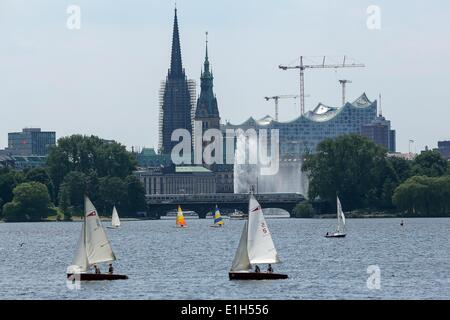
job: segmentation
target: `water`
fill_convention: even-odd
[[[124,221],[121,230],[106,229],[118,259],[115,265],[116,271],[128,274],[129,280],[102,282],[82,283],[80,290],[71,290],[66,286],[65,272],[72,259],[81,227],[81,223],[42,223],[0,224],[0,298],[5,299],[450,299],[450,219],[406,219],[404,227],[400,227],[400,219],[348,219],[348,234],[346,239],[327,239],[322,236],[335,227],[336,220],[269,219],[268,223],[283,264],[274,266],[276,271],[289,274],[289,280],[267,281],[228,281],[228,273],[239,239],[244,221],[227,220],[224,229],[208,227],[212,220],[188,220],[189,229],[174,229],[174,220],[150,221]],[[369,290],[366,285],[368,265],[378,265],[381,270],[381,290]]]

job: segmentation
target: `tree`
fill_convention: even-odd
[[[294,214],[296,218],[309,218],[313,217],[315,212],[312,206],[309,202],[305,202],[297,204],[293,211]]]
[[[429,151],[424,151],[414,159],[412,167],[412,174],[418,176],[438,177],[446,174],[448,168],[448,164],[447,162],[438,151],[432,150],[427,150]]]
[[[396,188],[393,197],[393,201],[397,208],[406,212],[410,215],[423,216],[437,216],[448,215],[450,212],[450,176],[437,177],[415,176],[409,179]]]
[[[72,135],[72,136],[60,138],[57,146],[51,148],[47,161],[49,171],[56,189],[59,191],[64,178],[69,172],[74,171],[81,172],[89,176],[94,176],[94,172],[96,177],[100,178],[108,176],[124,178],[132,173],[136,169],[137,162],[133,154],[127,151],[125,147],[119,143],[106,141],[95,136]]]
[[[13,197],[13,189],[25,180],[23,173],[16,171],[12,171],[7,169],[0,172],[0,203],[5,204],[12,201]],[[2,213],[1,206],[0,207],[0,215]]]
[[[302,169],[306,171],[310,179],[309,190],[309,199],[315,199],[319,196],[323,200],[335,202],[337,194],[348,210],[358,208],[364,208],[371,205],[380,205],[380,197],[382,197],[383,188],[386,178],[389,178],[394,184],[397,179],[394,169],[386,160],[386,153],[385,149],[377,145],[366,138],[359,135],[346,135],[333,139],[327,139],[323,141],[317,146],[316,153],[307,156]],[[391,187],[386,186],[386,191]]]
[[[411,160],[407,160],[399,157],[392,156],[387,158],[387,160],[393,168],[397,175],[399,181],[402,182],[406,181],[407,179],[411,177],[411,172],[412,162]]]
[[[59,203],[64,202],[69,203],[72,208],[77,212],[83,212],[84,204],[84,197],[86,193],[87,189],[87,179],[86,175],[81,172],[74,171],[69,173],[65,176],[63,181],[60,187],[59,198]],[[67,197],[67,199],[63,198]]]
[[[145,211],[146,207],[146,203],[145,196],[146,192],[144,186],[140,180],[134,175],[129,175],[125,180],[127,187],[127,198],[128,202],[127,206],[127,210],[129,214],[134,215],[140,211]]]
[[[28,182],[39,182],[45,185],[47,185],[46,186],[48,190],[52,201],[55,201],[54,196],[54,186],[49,174],[46,168],[36,168],[29,170],[25,175],[25,180]]]
[[[99,190],[99,198],[98,200],[99,206],[105,214],[110,214],[114,205],[119,209],[127,210],[127,186],[123,180],[117,177],[104,177],[100,179]]]
[[[37,182],[30,182],[28,183],[23,183],[14,188],[13,193],[14,194],[13,201],[4,205],[4,216],[6,221],[13,221],[17,222],[26,221],[41,221],[42,219],[55,212],[53,208],[47,188],[44,184]]]

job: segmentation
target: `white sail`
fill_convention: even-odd
[[[116,207],[114,205],[112,216],[112,220],[111,222],[113,227],[118,227],[116,228],[120,227],[120,221]]]
[[[246,221],[243,229],[238,247],[232,264],[231,271],[248,271],[251,267],[251,266],[248,255],[247,246],[247,242],[248,226],[247,221]]]
[[[338,231],[342,231],[344,231],[345,225],[345,217],[343,212],[341,203],[338,197],[337,198],[337,209],[338,227]],[[342,226],[342,230],[341,229],[341,224]]]
[[[255,264],[265,263],[270,264],[280,262],[268,227],[266,222],[260,205],[253,195],[251,195],[249,204],[248,237],[247,247],[250,263]]]
[[[94,206],[90,200],[85,196],[85,246],[86,251],[87,259],[90,265],[92,265],[96,263],[114,261],[116,259],[101,223],[96,210]]]
[[[85,244],[85,224],[83,221],[81,234],[79,239],[76,253],[73,259],[72,264],[69,268],[73,272],[83,272],[87,271],[89,267],[89,263],[87,258]]]

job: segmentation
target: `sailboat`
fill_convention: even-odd
[[[116,207],[114,205],[113,210],[111,224],[113,225],[109,226],[107,227],[110,228],[115,229],[120,228],[121,224]]]
[[[178,210],[176,220],[176,226],[182,228],[186,228],[187,226],[186,221],[183,215],[183,212],[180,206],[178,206]]]
[[[85,199],[85,215],[76,253],[72,261],[72,265],[68,267],[67,278],[72,280],[77,279],[84,281],[111,280],[128,279],[126,275],[104,273],[97,274],[88,272],[91,267],[99,263],[116,261],[116,258],[110,243],[102,226],[100,219],[94,206],[87,196]]]
[[[229,280],[246,280],[285,279],[289,277],[285,274],[279,274],[271,272],[256,272],[250,271],[252,264],[275,264],[281,262],[276,251],[268,226],[266,222],[260,204],[251,193],[249,201],[249,213],[248,218],[245,222],[238,247],[229,274]]]
[[[327,233],[325,237],[330,238],[342,238],[346,236],[345,229],[345,218],[341,203],[338,197],[337,198],[337,228],[335,232],[333,233]]]
[[[217,205],[216,205],[214,217],[214,224],[212,225],[209,226],[211,227],[222,227],[224,225],[224,221],[221,215]]]

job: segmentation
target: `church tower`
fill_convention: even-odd
[[[195,81],[187,79],[182,63],[180,40],[177,14],[177,10],[175,7],[172,42],[171,61],[170,68],[166,80],[162,82],[160,93],[159,140],[159,152],[162,154],[170,154],[173,148],[178,142],[176,141],[172,142],[171,139],[172,132],[177,129],[187,129],[192,136],[193,119],[195,107]]]
[[[201,90],[200,95],[197,101],[197,105],[195,115],[195,121],[202,121],[202,133],[209,129],[220,129],[220,119],[217,101],[216,97],[213,91],[213,75],[210,66],[208,54],[208,33],[206,33],[206,49],[204,65],[203,69],[201,73]]]

